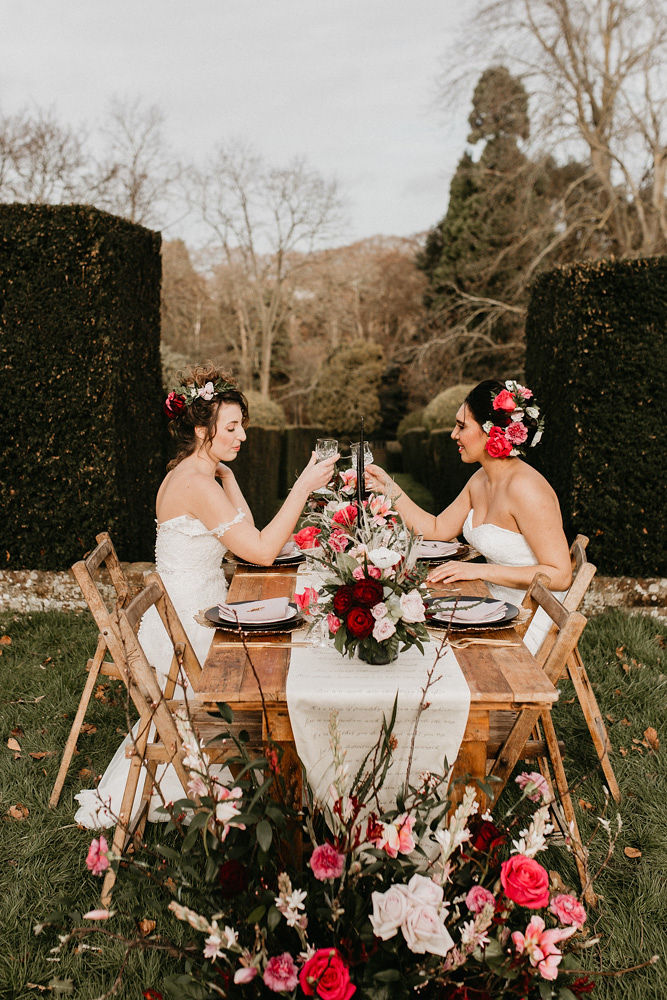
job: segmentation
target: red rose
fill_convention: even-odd
[[[371,579],[363,579],[353,585],[352,596],[354,603],[360,605],[368,607],[372,607],[383,599],[383,587],[377,580]]]
[[[492,857],[505,842],[505,835],[490,821],[482,820],[474,831],[471,841],[471,846],[476,850]]]
[[[333,948],[323,948],[317,950],[313,956],[303,966],[299,974],[299,981],[305,996],[317,996],[326,1000],[348,1000],[356,992],[356,986],[350,983],[349,971],[337,949]]]
[[[317,547],[319,546],[319,542],[317,541],[317,537],[320,533],[322,529],[312,526],[302,529],[294,534],[294,541],[301,550]]]
[[[353,604],[352,591],[352,585],[342,585],[336,592],[333,599],[333,605],[334,609],[338,615],[343,615],[349,611]]]
[[[158,991],[152,988],[148,988],[144,990],[142,996],[147,1000],[163,1000],[163,995]]]
[[[363,639],[371,635],[375,623],[373,617],[367,608],[353,607],[348,613],[346,617],[346,625],[349,632],[354,638]]]
[[[350,504],[344,508],[335,512],[332,518],[332,522],[346,526],[349,526],[355,523],[357,515],[357,510],[356,505]]]
[[[222,864],[218,873],[218,880],[222,897],[226,899],[230,898],[246,890],[248,885],[248,873],[246,867],[239,861],[235,859],[230,859]]]
[[[512,449],[512,444],[507,438],[503,429],[494,425],[489,434],[489,439],[485,446],[486,451],[494,458],[503,458],[509,456]]]
[[[495,398],[493,401],[493,408],[496,410],[502,410],[509,414],[516,409],[516,402],[509,390],[503,389]]]
[[[179,416],[186,408],[186,401],[184,396],[173,391],[170,391],[163,405],[164,412],[169,419],[173,419]]]
[[[501,865],[500,879],[506,896],[511,900],[519,905],[531,908],[540,908],[546,906],[549,901],[549,879],[547,871],[535,860],[522,854],[518,854],[511,857]]]

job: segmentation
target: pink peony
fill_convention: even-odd
[[[534,859],[522,854],[515,854],[501,865],[500,880],[506,896],[518,905],[530,908],[540,908],[546,906],[549,900],[549,880],[547,871]]]
[[[466,896],[465,903],[469,910],[476,914],[481,912],[487,904],[495,908],[495,896],[488,890],[480,885],[476,885],[471,888]]]
[[[311,603],[317,603],[319,595],[318,591],[316,589],[309,587],[305,587],[303,593],[294,593],[294,599],[299,609],[303,611],[308,611]]]
[[[110,867],[108,852],[109,848],[105,837],[102,834],[99,839],[95,838],[92,840],[86,860],[86,865],[91,872],[96,875],[100,875]]]
[[[342,623],[341,619],[332,613],[327,614],[327,622],[330,634],[335,635],[339,629]]]
[[[554,914],[561,923],[565,925],[572,925],[576,927],[582,927],[586,919],[586,911],[579,901],[573,895],[567,894],[559,894],[552,897],[549,907],[550,911]]]
[[[495,398],[493,401],[493,408],[496,410],[501,410],[507,413],[511,413],[516,407],[516,402],[512,394],[507,389],[503,389]]]
[[[512,422],[505,430],[505,435],[512,445],[521,445],[527,439],[528,433],[524,424],[520,422]]]
[[[320,546],[317,537],[321,532],[321,529],[313,526],[309,526],[302,529],[294,534],[294,541],[299,548],[303,550]]]
[[[523,772],[517,776],[515,780],[521,790],[526,792],[527,797],[532,801],[537,802],[541,801],[546,802],[551,798],[549,786],[543,775],[538,772]]]
[[[510,936],[518,954],[527,954],[531,965],[537,968],[540,974],[544,979],[552,981],[556,979],[558,974],[558,967],[562,958],[562,954],[556,946],[557,942],[566,939],[576,932],[576,928],[572,927],[565,929],[557,928],[546,930],[544,920],[538,916],[532,916],[525,933],[515,932]]]
[[[287,992],[296,989],[298,982],[298,971],[292,956],[286,952],[281,955],[270,958],[265,968],[263,977],[265,985],[274,992]]]
[[[316,847],[311,855],[310,866],[315,877],[321,881],[340,877],[344,868],[344,855],[335,850],[333,846],[328,843],[325,843]]]

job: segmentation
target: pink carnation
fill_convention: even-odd
[[[294,541],[299,548],[303,550],[320,546],[317,537],[321,532],[321,529],[313,526],[309,526],[302,529],[294,534]]]
[[[582,927],[586,919],[586,913],[584,908],[578,900],[573,896],[569,894],[560,894],[552,897],[549,908],[561,923],[568,926],[573,925],[577,927]]]
[[[343,871],[345,858],[330,843],[325,843],[316,847],[313,851],[310,861],[310,866],[316,878],[321,881],[340,877]]]
[[[517,390],[525,399],[529,399],[533,397],[533,391],[526,387],[516,382]]]
[[[288,992],[296,989],[298,982],[298,971],[292,956],[286,952],[281,955],[270,958],[266,966],[263,977],[265,985],[274,992]]]
[[[489,890],[479,885],[475,885],[469,891],[465,900],[466,905],[470,911],[476,914],[481,912],[487,904],[495,908],[495,897]]]
[[[546,802],[550,799],[550,791],[548,783],[542,774],[538,772],[522,772],[514,779],[522,791],[528,789],[526,793],[528,798],[532,801],[537,802],[541,801]]]
[[[330,634],[335,635],[339,629],[342,623],[341,619],[332,613],[327,614],[327,622]]]
[[[100,875],[110,867],[108,853],[109,847],[105,838],[102,834],[99,839],[95,838],[92,840],[86,860],[86,864],[89,870],[95,875]]]
[[[329,539],[329,545],[334,551],[343,552],[350,545],[350,539],[341,529],[334,529],[331,533]]]
[[[528,433],[525,425],[521,422],[512,422],[505,430],[505,435],[512,445],[520,445],[527,439]]]

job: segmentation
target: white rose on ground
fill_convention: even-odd
[[[410,623],[425,621],[425,607],[421,596],[417,590],[413,590],[405,594],[401,594],[400,601],[401,615],[404,621]]]
[[[387,940],[395,935],[407,916],[408,912],[408,903],[405,885],[394,885],[384,893],[372,892],[373,914],[369,917],[375,935],[383,940]]]
[[[436,909],[430,906],[420,905],[410,909],[407,916],[401,926],[402,932],[408,946],[413,953],[420,954],[428,953],[444,956],[452,948],[454,943]]]

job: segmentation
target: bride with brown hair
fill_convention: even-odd
[[[163,406],[178,450],[156,495],[156,567],[199,660],[204,661],[213,637],[213,629],[198,624],[194,615],[225,600],[227,585],[221,562],[227,550],[251,563],[270,565],[290,537],[310,493],[325,486],[330,481],[338,454],[318,463],[314,454],[292,487],[284,503],[269,524],[260,531],[254,524],[252,513],[227,463],[233,462],[245,440],[249,414],[247,401],[232,377],[222,369],[207,363],[183,372],[182,385],[169,393]],[[83,790],[75,798],[81,803],[75,817],[78,823],[96,830],[113,825],[119,808],[129,768],[124,749],[132,736],[128,736],[114,757],[96,789]],[[142,620],[138,635],[145,653],[164,685],[174,651],[156,609],[151,607]],[[160,791],[166,802],[182,796],[182,789],[172,768],[159,775]],[[166,820],[168,816],[151,811],[148,818]]]
[[[560,597],[571,583],[571,564],[557,496],[545,478],[522,459],[527,448],[537,444],[542,436],[543,422],[531,390],[514,381],[484,380],[471,391],[457,412],[452,438],[456,441],[462,462],[481,464],[456,499],[436,517],[413,502],[381,468],[370,464],[366,469],[366,483],[369,488],[392,497],[396,509],[408,526],[427,539],[449,540],[461,535],[487,559],[485,563],[448,561],[430,570],[428,580],[446,584],[474,580],[485,580],[493,597],[518,605],[535,575],[542,572],[549,577],[551,589]],[[551,625],[545,613],[539,608],[523,640],[532,652],[536,652]]]

